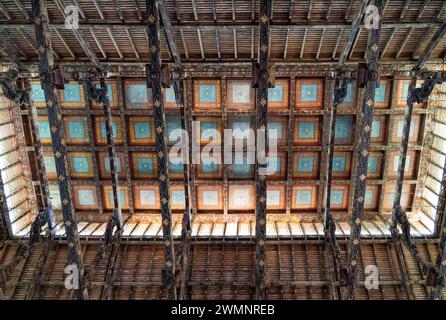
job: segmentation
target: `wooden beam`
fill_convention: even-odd
[[[405,4],[401,12],[400,16],[400,20],[403,19],[404,16],[406,12],[412,1],[410,0],[406,0],[405,3]]]
[[[361,1],[357,12],[353,20],[346,43],[341,53],[339,60],[339,65],[343,65],[346,61],[352,47],[356,40],[360,27],[361,22],[365,12],[366,7],[369,1]],[[349,9],[346,13],[348,14]],[[351,2],[350,0],[350,4],[351,6]]]
[[[99,4],[97,0],[92,0],[101,19],[104,20],[105,18],[104,13],[103,15],[102,9]]]
[[[96,44],[101,52],[102,55],[105,60],[107,57],[107,55],[101,43],[96,35],[96,34],[92,28],[89,28],[90,32]]]
[[[156,0],[146,0],[148,19],[149,51],[148,78],[151,82],[153,101],[153,114],[156,130],[156,144],[158,160],[158,169],[159,187],[161,203],[161,210],[165,260],[164,267],[164,280],[168,294],[168,299],[176,301],[177,297],[175,278],[175,262],[174,247],[172,229],[172,217],[170,205],[168,165],[168,154],[166,140],[166,129],[163,94],[161,83],[161,66],[159,14],[158,8]]]
[[[54,69],[54,62],[51,47],[51,40],[48,22],[49,21],[46,0],[32,0],[33,15],[40,62],[39,67],[42,89],[43,87],[48,113],[48,119],[51,130],[52,145],[55,156],[56,169],[59,183],[60,196],[62,204],[62,213],[65,226],[68,245],[68,264],[76,267],[79,273],[79,282],[77,285],[77,289],[73,289],[75,294],[78,299],[86,299],[86,294],[83,282],[84,268],[81,249],[77,227],[77,222],[74,216],[74,210],[71,192],[71,184],[67,162],[67,155],[65,141],[65,137],[58,98],[54,91],[56,91],[54,79],[50,74]]]
[[[267,176],[266,171],[267,166],[265,161],[258,161],[262,158],[266,159],[266,155],[268,151],[267,119],[269,72],[269,50],[271,9],[272,5],[270,0],[260,0],[259,25],[260,32],[259,36],[258,79],[257,102],[257,117],[256,127],[257,131],[256,156],[256,229],[255,235],[256,237],[256,293],[257,299],[262,300],[267,299],[266,266],[266,210],[267,186],[266,181]],[[259,144],[259,136],[263,136],[264,144]]]
[[[395,57],[395,59],[398,59],[404,48],[406,44],[412,33],[413,29],[414,28],[410,28],[406,34],[406,35],[402,43],[399,47],[399,48]]]
[[[319,58],[322,46],[325,33],[325,29],[323,29],[322,32],[318,47],[318,48],[316,56],[316,60],[319,60]]]
[[[23,4],[22,4],[20,0],[13,0],[13,1],[25,17],[28,20],[30,20],[30,16],[27,11]]]
[[[201,56],[201,57],[204,61],[205,57],[204,51],[201,35],[201,33],[200,29],[197,29],[197,33],[199,44]]]
[[[132,37],[130,32],[128,28],[125,28],[125,31],[131,45],[135,55],[138,60],[140,59],[140,56],[138,52]]]
[[[109,36],[117,52],[121,59],[123,59],[124,58],[122,53],[119,47],[113,34],[110,29],[111,28],[108,28],[106,29]]]
[[[7,20],[11,20],[11,16],[10,16],[9,12],[3,3],[0,2],[0,9],[3,13]]]
[[[355,179],[355,186],[350,239],[348,254],[348,276],[347,299],[354,299],[354,293],[356,285],[357,269],[359,260],[360,252],[361,229],[364,212],[364,204],[368,167],[368,156],[370,149],[370,143],[376,85],[379,80],[375,77],[379,74],[379,45],[381,30],[379,20],[377,29],[371,29],[368,42],[367,55],[368,61],[366,69],[366,76],[365,89],[363,95],[363,100],[361,106],[361,116],[359,128],[359,141],[357,145],[357,161],[354,173]],[[375,5],[378,9],[379,13],[381,17],[384,4],[384,0],[375,0]]]
[[[169,16],[168,15],[167,10],[165,6],[164,0],[160,0],[158,4],[159,11],[160,13],[164,28],[164,32],[166,37],[167,43],[169,47],[171,55],[175,63],[175,64],[180,65],[181,63],[180,55],[174,39],[173,32]]]
[[[76,58],[76,56],[72,50],[68,45],[62,35],[59,31],[60,30],[56,29],[54,30],[61,41],[69,52],[72,57],[75,58]]]
[[[424,12],[427,5],[428,5],[429,1],[430,0],[425,0],[417,15],[417,16],[416,20],[418,21],[420,19]]]
[[[302,42],[301,47],[300,56],[300,60],[304,59],[303,58],[305,47],[305,43],[307,35],[307,30],[309,29],[305,29]]]
[[[441,40],[442,40],[446,33],[446,21],[440,25],[440,26],[437,31],[432,38],[429,44],[426,48],[422,55],[415,66],[415,70],[420,70],[425,63],[426,63]]]
[[[237,61],[238,58],[237,43],[237,33],[236,29],[233,29],[233,37],[234,53],[234,57]]]

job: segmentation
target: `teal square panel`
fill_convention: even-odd
[[[166,118],[166,122],[168,137],[169,141],[178,141],[178,139],[181,139],[181,119],[178,117],[168,117]]]
[[[150,174],[154,172],[154,167],[153,160],[152,158],[142,157],[138,157],[137,160],[137,168],[139,173],[146,174]]]
[[[200,84],[199,87],[199,97],[200,103],[215,103],[216,101],[216,87],[215,85],[207,84]]]
[[[407,100],[409,89],[409,84],[410,83],[406,82],[404,84],[403,82],[402,93],[402,98],[405,102]]]
[[[33,101],[37,103],[45,102],[45,97],[44,92],[42,88],[40,83],[36,83],[38,84],[33,84],[31,85],[33,97]]]
[[[90,169],[89,166],[88,158],[87,157],[73,156],[72,159],[72,168],[74,173],[88,173]]]
[[[184,191],[180,190],[173,190],[171,194],[171,198],[172,205],[183,206],[185,205],[185,195]]]
[[[239,174],[249,174],[250,172],[250,164],[246,163],[242,163],[238,164],[237,163],[233,165],[233,172]]]
[[[95,205],[94,191],[89,189],[81,189],[79,190],[78,191],[78,196],[79,204],[85,206],[91,206]]]
[[[49,124],[48,120],[41,120],[43,121],[38,121],[39,133],[40,137],[43,138],[51,138],[51,133]]]
[[[364,204],[367,205],[372,205],[374,195],[374,191],[372,190],[366,190],[364,200]]]
[[[148,99],[147,88],[146,84],[130,84],[128,88],[129,92],[130,100],[133,103],[144,103],[148,102]]]
[[[301,156],[303,157],[298,157],[297,162],[297,172],[305,173],[309,173],[313,172],[313,164],[314,160],[313,157],[305,156]]]
[[[70,138],[77,139],[81,139],[85,138],[85,126],[83,121],[69,121],[67,122],[68,130],[68,134]]]
[[[273,88],[269,88],[268,91],[268,101],[275,102],[283,102],[284,100],[284,87],[282,84],[278,84]]]
[[[296,193],[296,205],[311,205],[312,199],[312,190],[297,190]]]
[[[112,172],[111,171],[110,162],[111,158],[109,156],[105,156],[104,159],[104,163],[105,171],[108,173]],[[117,173],[120,173],[121,171],[121,160],[119,157],[115,157],[115,169]]]
[[[371,136],[372,138],[376,138],[380,137],[381,129],[381,121],[379,120],[373,120],[372,125]]]
[[[345,97],[343,103],[352,103],[354,98],[353,91],[353,85],[352,83],[348,83],[347,86],[347,92]]]
[[[169,171],[173,173],[183,173],[184,171],[183,162],[183,158],[179,157],[175,157],[177,158],[170,158],[169,161]]]
[[[170,88],[166,88],[165,93],[165,99],[167,103],[176,103],[175,95],[174,90],[172,86],[168,87]]]
[[[375,91],[375,102],[380,103],[384,103],[385,101],[386,93],[386,89],[387,85],[385,84],[380,84],[379,88],[377,87]]]
[[[346,161],[347,161],[345,156],[335,156],[333,157],[332,168],[333,172],[343,172],[345,171]]]
[[[203,173],[216,173],[217,171],[217,160],[214,158],[203,158],[202,161],[201,165],[201,169]]]
[[[151,127],[149,122],[145,121],[136,121],[135,120],[134,125],[135,138],[140,139],[144,139],[151,138]]]
[[[281,159],[278,157],[267,157],[267,172],[270,174],[274,174],[280,172],[281,163]]]
[[[101,134],[101,138],[103,139],[107,139],[106,132],[106,128],[105,123],[106,122],[102,121],[100,123]],[[118,127],[116,121],[112,121],[112,134],[113,138],[117,138]]]
[[[304,102],[316,102],[318,98],[318,91],[317,93],[318,86],[315,84],[303,84],[301,87],[301,101]]]
[[[404,120],[400,120],[399,122],[398,120],[397,131],[397,136],[398,138],[402,138],[403,134],[404,122]],[[413,123],[412,121],[410,127],[409,132],[409,136],[412,137],[413,137],[413,132],[414,134],[413,127]]]
[[[347,139],[352,137],[352,131],[353,121],[352,117],[348,116],[339,116],[336,118],[335,135],[336,138]]]
[[[331,190],[331,196],[330,198],[331,204],[336,205],[342,205],[343,201],[344,192],[343,190],[339,190],[333,189],[335,190]]]
[[[282,138],[283,130],[283,124],[280,122],[268,122],[268,130],[269,138],[272,139],[280,139]]]
[[[47,172],[54,173],[56,172],[55,160],[53,156],[45,156],[44,159],[45,167]]]
[[[107,85],[106,83],[107,89],[107,96],[109,100],[109,102],[112,102],[113,100],[113,88],[112,84],[108,83]],[[101,87],[99,83],[96,83],[95,85],[96,89],[100,89]]]
[[[64,101],[67,102],[81,102],[80,88],[78,83],[75,84],[65,84],[64,95]]]
[[[368,172],[371,173],[377,173],[378,157],[374,156],[369,156],[368,161]]]
[[[119,190],[118,193],[119,203],[121,206],[125,205],[126,201],[125,200],[125,195],[123,191]],[[111,190],[110,189],[109,194],[110,203],[113,203],[113,191]]]
[[[201,139],[206,140],[210,139],[211,137],[214,141],[215,140],[217,139],[217,123],[215,122],[201,122],[200,125],[201,135]]]
[[[305,139],[310,139],[314,138],[315,134],[315,122],[313,121],[299,121],[298,130],[298,138]]]

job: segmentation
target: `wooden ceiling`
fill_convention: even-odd
[[[167,11],[172,22],[174,39],[183,62],[253,61],[257,59],[258,20],[259,2],[248,0],[227,1],[189,0],[165,0]],[[289,62],[332,62],[337,60],[345,44],[351,23],[360,1],[314,0],[309,1],[275,0],[273,4],[273,16],[271,27],[270,59],[274,61]],[[64,2],[65,6],[77,3],[80,7],[80,30],[102,62],[146,62],[148,57],[145,0],[127,1],[113,0],[70,0]],[[432,37],[439,25],[446,17],[445,2],[440,0],[420,1],[391,1],[386,1],[383,17],[383,27],[381,39],[382,61],[412,60],[417,59]],[[24,61],[37,61],[34,30],[30,19],[31,5],[28,1],[3,0],[0,9],[0,34],[8,49]],[[88,61],[87,57],[72,31],[64,28],[64,19],[56,1],[48,1],[53,49],[58,61]],[[362,26],[349,55],[349,61],[356,62],[364,59],[368,30]],[[446,51],[446,41],[442,40],[432,55],[432,60],[443,61]],[[164,37],[162,37],[162,59],[167,62],[172,59]]]

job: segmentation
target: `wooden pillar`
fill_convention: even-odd
[[[259,162],[259,158],[266,157],[267,148],[267,117],[268,95],[269,73],[269,44],[271,12],[271,0],[260,0],[259,28],[259,33],[258,82],[256,120],[257,137],[256,164],[256,262],[256,275],[257,299],[264,300],[267,298],[266,285],[266,201],[267,196],[266,171],[266,161]],[[263,136],[264,142],[259,144],[259,137]]]
[[[368,166],[368,156],[370,148],[370,142],[376,86],[379,80],[379,44],[381,29],[381,19],[378,23],[378,28],[370,30],[367,52],[367,61],[365,87],[361,109],[360,127],[358,131],[357,158],[357,162],[354,175],[355,179],[355,186],[350,239],[348,257],[348,278],[347,299],[354,299],[354,292],[356,285],[357,268],[359,260],[360,252],[361,225],[364,212],[364,203]],[[378,9],[380,18],[382,15],[384,0],[375,0],[375,5]]]
[[[165,262],[163,272],[164,282],[168,292],[168,300],[177,300],[175,276],[175,270],[174,247],[172,229],[172,217],[170,205],[168,168],[168,153],[166,143],[166,127],[163,95],[161,83],[161,67],[159,14],[156,0],[146,0],[148,20],[149,63],[148,65],[147,74],[152,90],[153,102],[153,112],[156,135],[156,148],[158,159],[158,172],[162,222]]]
[[[44,91],[46,103],[48,110],[48,119],[51,130],[52,145],[55,156],[55,160],[56,168],[59,184],[60,195],[62,203],[62,211],[68,244],[68,264],[77,267],[79,278],[78,284],[75,284],[75,296],[79,299],[85,299],[84,287],[83,280],[84,268],[81,249],[77,227],[77,222],[74,216],[74,210],[71,192],[71,185],[67,162],[67,152],[65,142],[65,136],[62,121],[61,112],[53,75],[54,67],[54,58],[52,53],[48,14],[46,0],[32,0],[32,7],[39,58],[39,70],[42,87]]]

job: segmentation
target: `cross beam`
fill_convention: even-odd
[[[350,239],[348,257],[348,276],[347,299],[354,299],[354,291],[356,286],[357,268],[359,262],[360,248],[361,226],[362,220],[364,213],[364,202],[366,187],[368,164],[368,157],[370,146],[371,131],[376,87],[379,80],[379,44],[381,29],[381,24],[378,20],[378,28],[370,30],[367,52],[367,58],[368,62],[365,72],[365,89],[363,95],[363,100],[361,106],[361,117],[360,121],[357,148],[357,162],[354,175],[355,179],[354,187],[355,186]],[[375,5],[378,9],[380,18],[382,14],[384,4],[384,0],[375,0]]]
[[[148,70],[147,71],[148,80],[152,89],[153,105],[153,113],[156,130],[156,147],[158,159],[158,172],[162,222],[165,262],[163,272],[163,278],[168,294],[168,299],[176,301],[177,297],[175,278],[175,260],[172,227],[172,217],[170,205],[168,168],[168,154],[166,142],[166,129],[163,94],[162,92],[161,77],[160,33],[158,4],[156,0],[146,0],[148,20],[147,28],[148,32],[149,56]]]
[[[260,0],[259,29],[258,79],[257,102],[257,121],[256,126],[257,130],[256,171],[256,228],[255,232],[256,242],[256,273],[257,299],[264,300],[267,298],[266,284],[266,202],[267,195],[266,174],[267,131],[267,117],[269,73],[269,51],[270,29],[271,13],[272,5],[271,0]],[[264,143],[259,143],[259,139],[263,139]],[[262,157],[264,161],[258,161]]]
[[[60,195],[62,202],[62,211],[68,244],[68,264],[72,266],[77,270],[79,275],[77,289],[73,289],[78,299],[85,299],[86,295],[83,284],[84,268],[81,249],[77,227],[77,222],[74,216],[74,210],[71,192],[71,184],[67,162],[67,156],[63,126],[60,107],[56,91],[55,81],[52,75],[54,71],[54,58],[52,54],[51,41],[48,20],[49,22],[46,0],[32,0],[32,10],[35,27],[36,38],[39,55],[39,69],[42,88],[43,88],[48,112],[48,118],[51,131],[52,144],[55,157],[56,168],[59,184]]]

